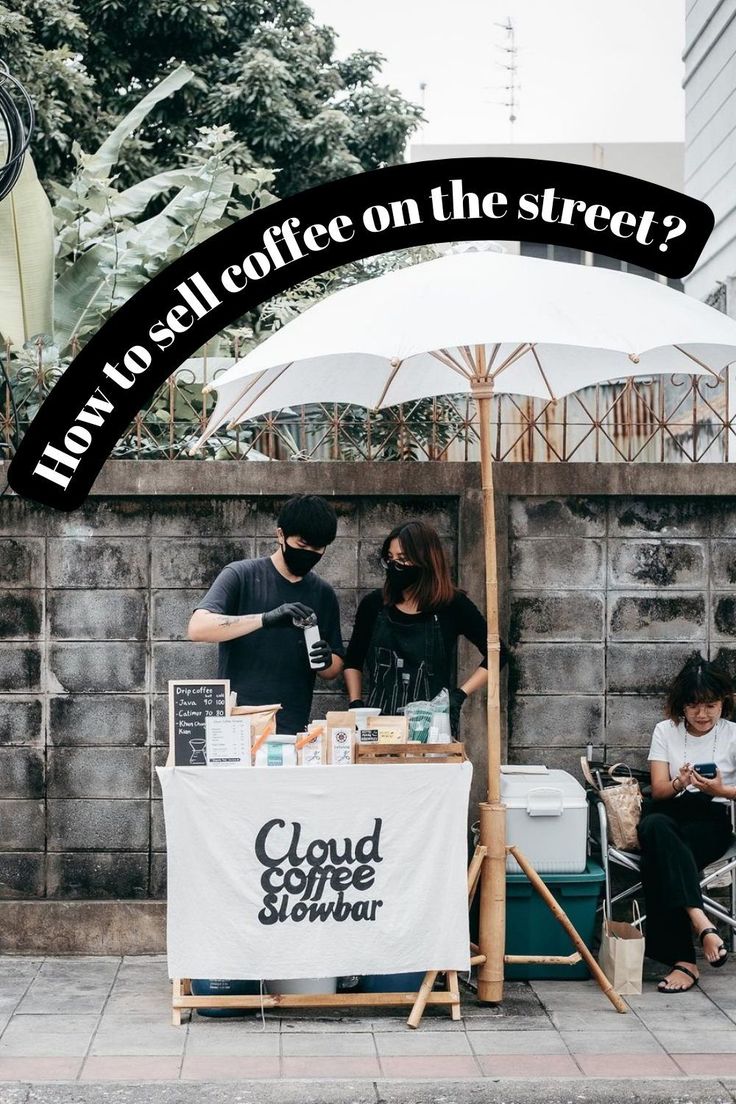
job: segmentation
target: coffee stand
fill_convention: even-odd
[[[467,940],[467,910],[478,888],[487,851],[479,845],[466,872],[465,830],[471,769],[462,744],[407,743],[357,746],[355,765],[287,768],[202,769],[206,717],[228,715],[230,698],[227,680],[183,681],[170,683],[170,765],[160,770],[166,816],[169,863],[169,958],[173,976],[172,1022],[179,1026],[183,1010],[214,1008],[272,1008],[402,1006],[409,1009],[408,1027],[418,1027],[427,1004],[447,1007],[452,1019],[460,1019],[458,971],[485,964],[485,956]],[[411,914],[414,935],[392,941],[392,924],[384,925],[378,938],[374,926],[356,924],[357,935],[346,934],[346,926],[335,922],[320,943],[320,916],[323,882],[302,894],[311,904],[282,900],[280,920],[293,919],[292,925],[276,923],[277,897],[262,898],[261,867],[250,858],[260,851],[254,825],[275,825],[277,834],[287,822],[300,827],[314,822],[321,812],[338,837],[365,831],[371,822],[385,833],[382,853],[371,856],[384,866],[360,866],[353,885],[379,886],[382,899],[352,905],[360,920],[376,920],[377,910],[396,905],[393,916]],[[298,940],[298,958],[313,973],[351,974],[426,971],[420,988],[413,992],[275,993],[205,996],[191,994],[190,976],[272,977],[290,940]],[[582,957],[617,1010],[626,1009],[552,895],[516,847],[510,851],[567,932],[575,949],[569,956],[507,956],[506,961],[572,965]],[[265,930],[254,921],[265,901],[269,902]],[[305,885],[301,869],[286,870],[286,878],[298,876],[297,891]],[[416,959],[413,942],[428,946]],[[288,884],[278,866],[279,889]],[[439,975],[444,976],[444,987],[434,989]],[[395,853],[393,874],[387,861]],[[311,924],[302,924],[311,908]]]

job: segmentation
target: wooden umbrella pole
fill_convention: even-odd
[[[478,977],[478,998],[481,1002],[498,1003],[503,999],[503,984],[505,937],[506,858],[505,839],[505,810],[500,797],[501,738],[499,688],[500,654],[495,515],[492,463],[491,430],[491,401],[493,390],[493,380],[475,377],[471,382],[471,390],[477,406],[480,440],[484,527],[488,669],[487,721],[488,760],[488,801],[480,806],[480,844],[488,849],[481,876],[479,931],[479,952],[486,960],[480,965]]]

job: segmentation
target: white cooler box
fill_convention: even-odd
[[[544,767],[501,766],[501,798],[506,807],[506,843],[518,846],[539,874],[580,873],[586,870],[587,848],[587,802],[583,786],[568,772]],[[520,867],[513,857],[508,855],[506,867],[507,873],[520,873]]]

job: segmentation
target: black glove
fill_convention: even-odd
[[[314,615],[314,611],[302,603],[286,603],[270,611],[263,613],[262,618],[263,629],[269,629],[277,627],[293,626],[295,621],[302,621]]]
[[[349,702],[348,709],[353,710],[351,709],[365,708],[364,700],[360,697]]]
[[[320,669],[325,669],[331,665],[333,653],[330,644],[324,640],[318,640],[311,648],[309,652],[310,666],[315,665]]]
[[[451,732],[453,737],[457,737],[461,711],[464,703],[467,698],[467,693],[460,688],[456,688],[449,692],[449,702],[450,724]]]

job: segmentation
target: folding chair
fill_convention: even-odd
[[[703,895],[703,910],[714,919],[727,925],[730,929],[732,950],[736,950],[736,878],[733,873],[736,868],[736,834],[724,854],[704,871],[700,884]],[[627,851],[617,848],[609,841],[607,815],[604,803],[594,796],[594,804],[597,810],[598,825],[600,837],[601,861],[605,874],[605,903],[608,916],[612,916],[612,907],[616,902],[635,896],[642,888],[641,880],[613,895],[611,869],[613,865],[635,873],[640,874],[641,856],[639,851]],[[725,908],[723,902],[708,895],[706,891],[712,884],[726,875],[730,875],[730,909]],[[731,802],[731,813],[732,827],[736,828],[736,806]]]

